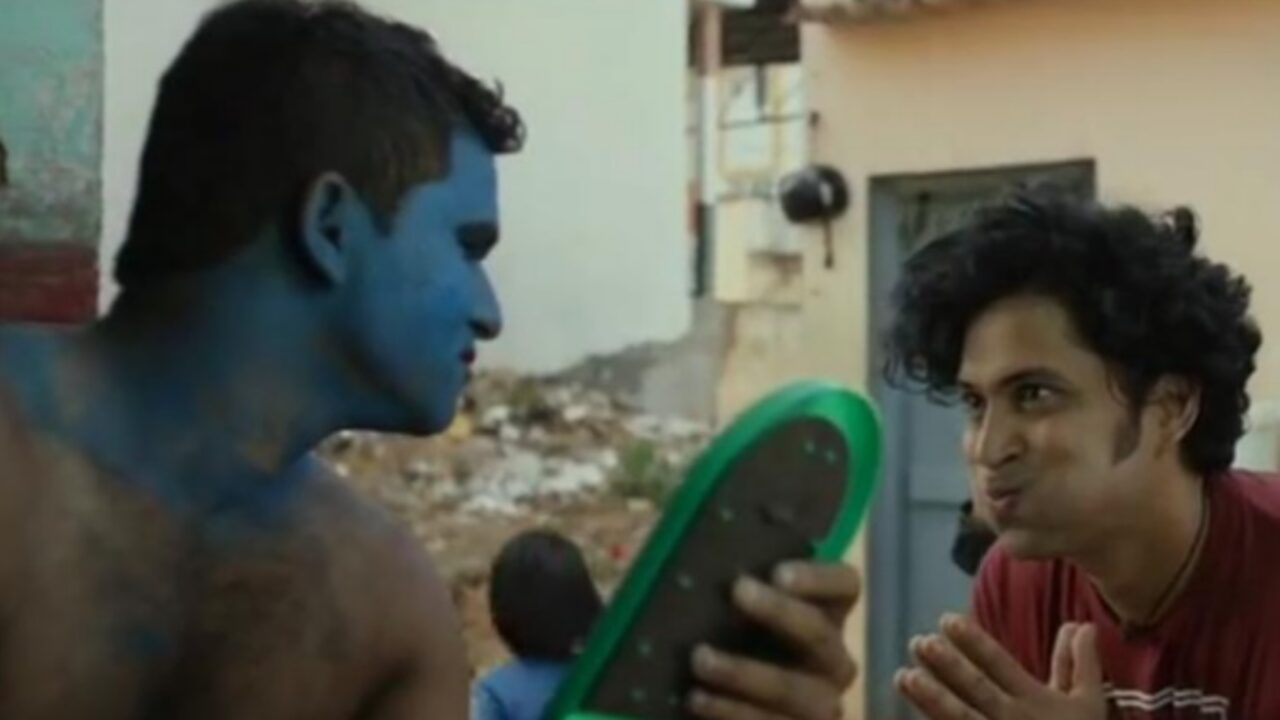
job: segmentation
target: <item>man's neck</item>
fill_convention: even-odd
[[[79,445],[111,474],[145,485],[163,497],[197,512],[253,495],[281,475],[326,435],[344,425],[342,387],[313,349],[323,344],[314,324],[286,304],[261,295],[252,299],[210,295],[206,302],[192,301],[146,308],[126,308],[85,329],[59,336],[53,343],[53,370],[48,380],[56,409],[51,414],[55,431]]]
[[[1119,621],[1127,626],[1144,627],[1156,624],[1164,617],[1194,573],[1210,522],[1207,496],[1201,478],[1181,468],[1170,471],[1163,498],[1153,497],[1148,508],[1125,519],[1119,529],[1097,544],[1097,549],[1074,559],[1089,577]]]

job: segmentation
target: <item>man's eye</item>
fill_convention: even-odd
[[[966,412],[970,418],[976,418],[980,417],[985,408],[985,402],[981,397],[974,393],[962,393],[961,400]]]
[[[465,256],[471,261],[483,261],[498,241],[498,231],[495,225],[488,223],[476,223],[460,226],[457,232],[458,241],[462,248]]]
[[[488,253],[491,246],[476,242],[468,242],[464,240],[460,242],[462,248],[463,254],[468,260],[478,262],[484,260]]]
[[[1015,398],[1019,407],[1033,409],[1051,401],[1057,396],[1057,392],[1052,388],[1043,385],[1030,384],[1017,387]]]

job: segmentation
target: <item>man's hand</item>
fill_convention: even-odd
[[[942,634],[913,639],[910,649],[920,667],[900,671],[895,678],[897,689],[930,720],[1101,720],[1106,717],[1106,704],[1102,686],[1102,675],[1096,647],[1096,629],[1089,625],[1066,624],[1059,630],[1053,655],[1050,684],[1044,685],[1031,675],[993,639],[969,619],[948,615],[941,621]]]
[[[744,577],[733,586],[734,601],[743,612],[795,647],[803,659],[799,667],[781,667],[699,646],[693,657],[694,674],[703,685],[690,697],[690,710],[707,720],[835,720],[841,716],[841,695],[853,684],[858,671],[843,641],[843,624],[858,598],[861,585],[859,574],[849,565],[791,561],[777,567],[770,585]]]

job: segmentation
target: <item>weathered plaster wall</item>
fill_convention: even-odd
[[[0,159],[0,320],[72,322],[93,316],[96,302],[96,259],[101,220],[101,136],[103,65],[101,0],[0,0]]]

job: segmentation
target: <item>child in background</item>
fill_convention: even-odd
[[[496,630],[515,659],[483,676],[473,688],[472,720],[539,720],[603,609],[603,601],[593,582],[580,549],[568,539],[548,530],[532,530],[519,534],[505,544],[493,562],[489,590],[490,613]]]
[[[983,560],[990,549],[999,538],[989,524],[975,514],[972,501],[968,500],[962,505],[957,529],[951,550],[951,557],[956,566],[970,577],[975,576]]]

